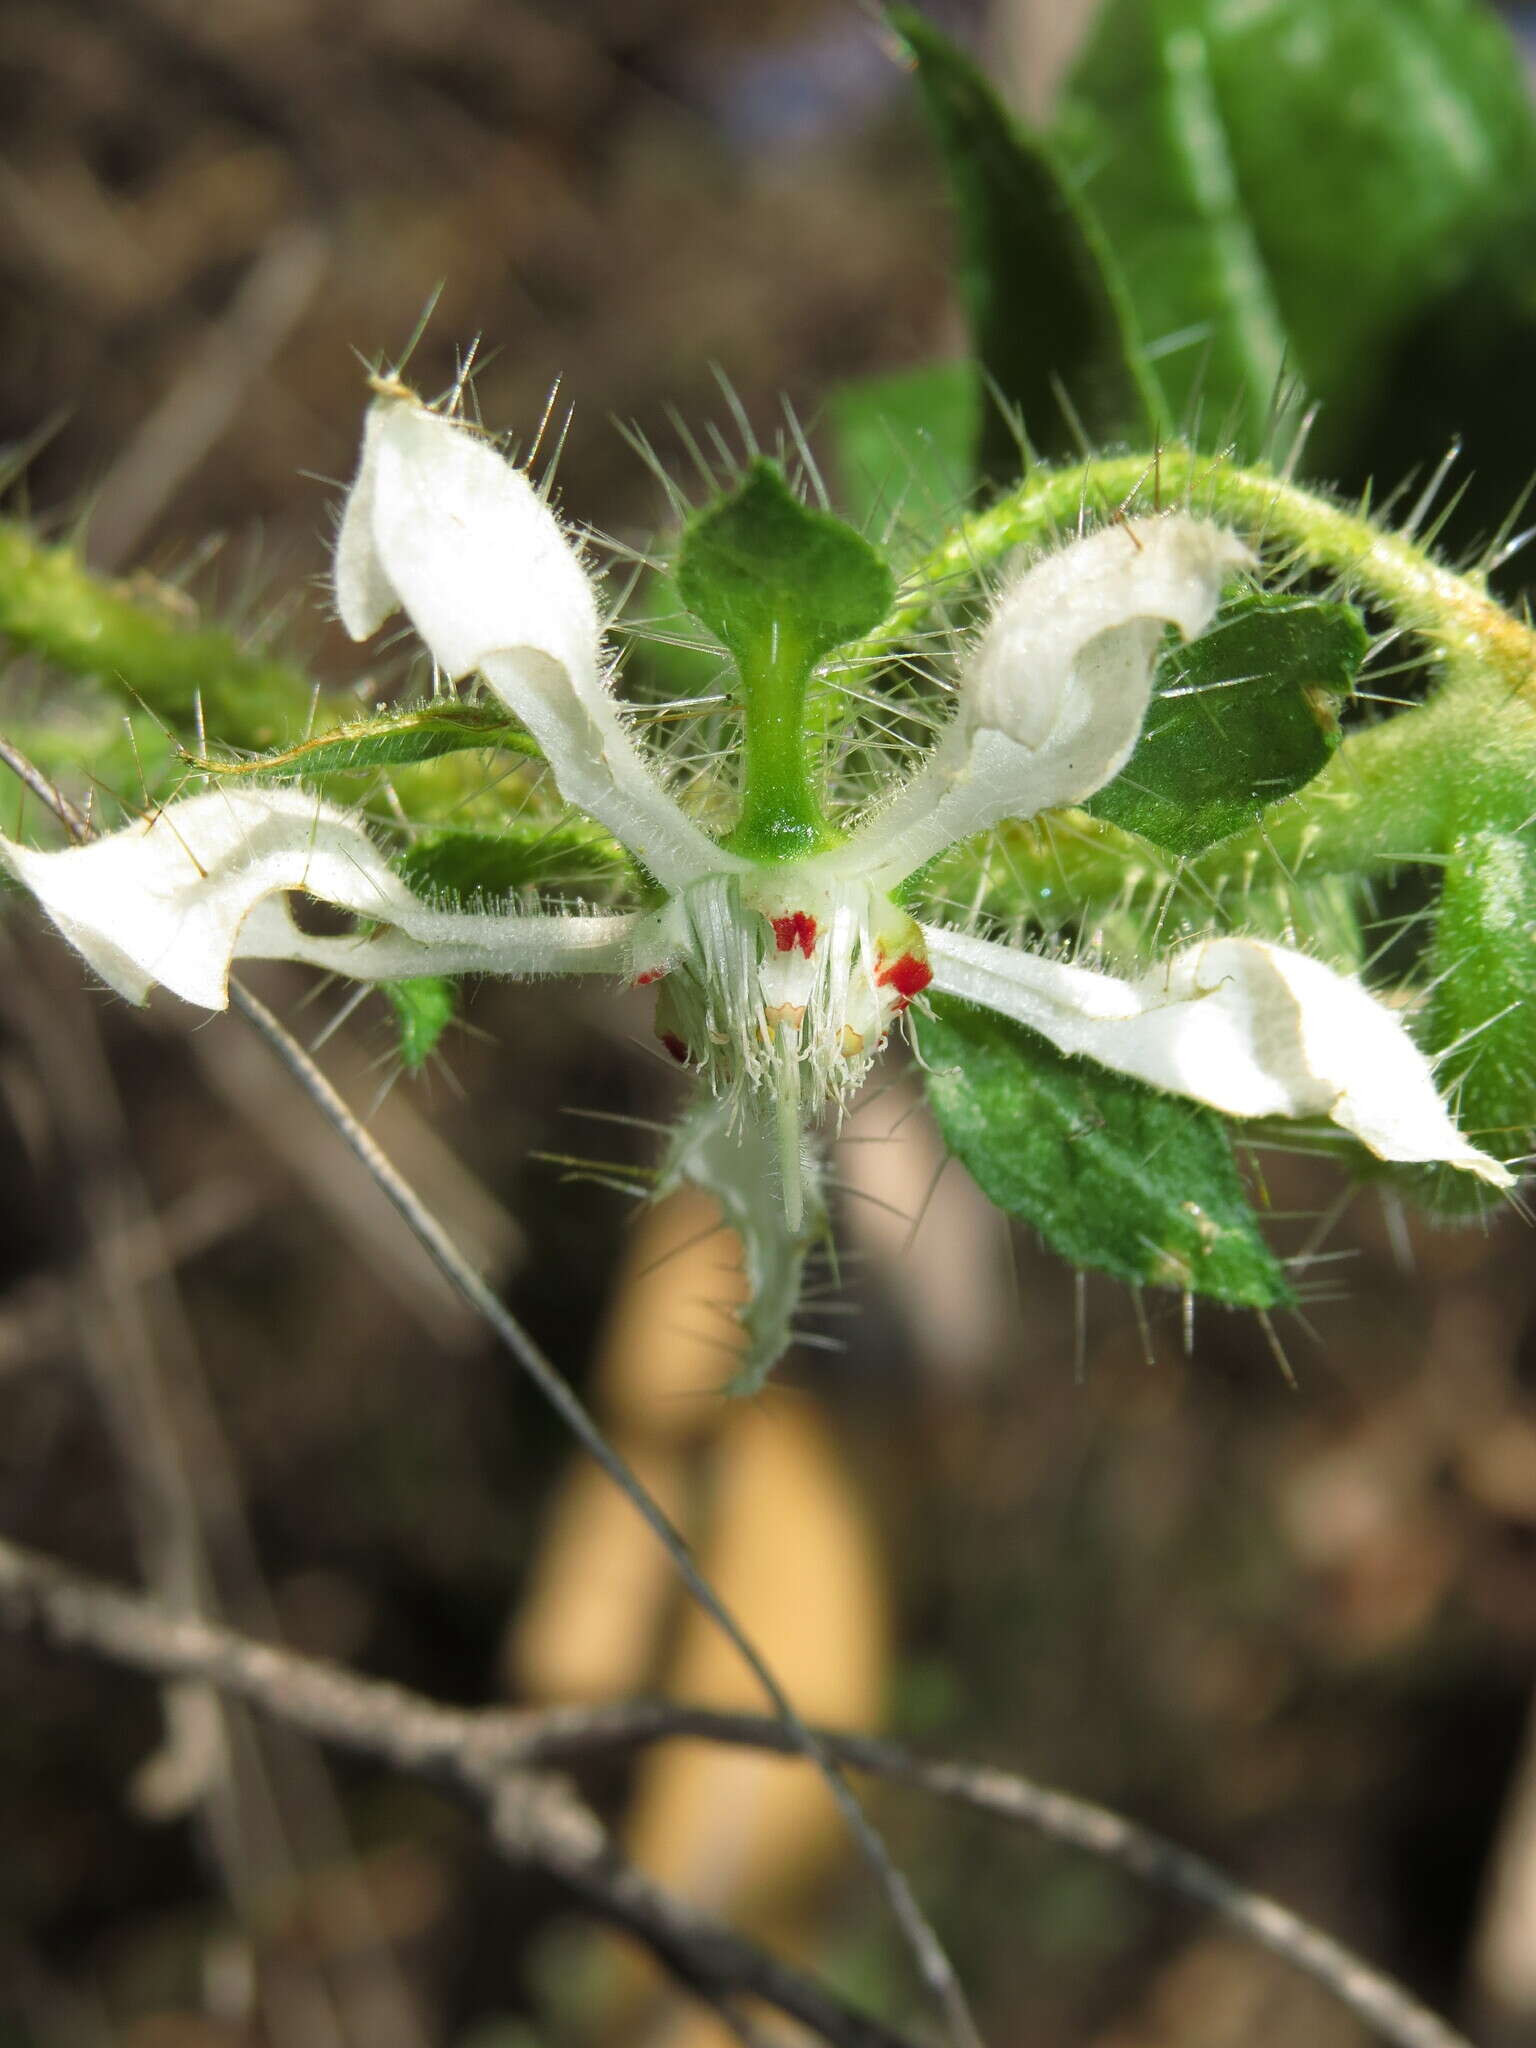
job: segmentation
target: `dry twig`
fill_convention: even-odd
[[[807,2022],[836,2044],[895,2044],[899,2038],[617,1862],[597,1823],[552,1769],[618,1747],[676,1737],[703,1738],[793,1755],[789,1733],[774,1719],[645,1701],[529,1712],[451,1709],[408,1690],[250,1639],[205,1621],[170,1616],[142,1597],[117,1590],[0,1540],[0,1613],[13,1626],[156,1678],[195,1676],[313,1735],[455,1787],[486,1803],[502,1852],[556,1875],[598,1914],[641,1938],[691,1986],[718,2000],[748,1992]],[[1236,1883],[1209,1863],[1103,1807],[996,1769],[916,1758],[895,1745],[862,1736],[822,1733],[820,1741],[847,1766],[1039,1831],[1106,1859],[1135,1876],[1206,1908],[1322,1985],[1396,2048],[1470,2048],[1465,2040],[1403,1989],[1288,1909]]]
[[[912,2048],[909,2040],[660,1887],[620,1859],[601,1825],[560,1776],[509,1764],[500,1740],[477,1741],[480,1717],[439,1705],[409,1691],[255,1640],[203,1619],[169,1614],[149,1600],[86,1577],[0,1540],[0,1613],[12,1627],[161,1679],[194,1679],[216,1686],[298,1730],[456,1788],[485,1807],[494,1841],[508,1858],[551,1875],[583,1900],[594,1914],[642,1941],[686,1985],[717,2007],[752,1996],[810,2027],[836,2048]]]

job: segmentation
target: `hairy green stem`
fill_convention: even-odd
[[[1014,491],[961,521],[906,581],[895,608],[866,638],[844,649],[826,674],[834,682],[884,663],[900,652],[946,592],[974,581],[1017,548],[1054,543],[1074,530],[1085,509],[1101,516],[1178,504],[1227,522],[1255,542],[1285,544],[1309,565],[1337,576],[1348,589],[1377,602],[1437,646],[1449,669],[1467,667],[1503,678],[1511,688],[1536,693],[1536,634],[1496,603],[1477,580],[1438,563],[1412,540],[1265,469],[1247,468],[1177,446],[1154,453],[1095,459],[1063,469],[1031,473]]]
[[[1051,544],[1075,529],[1085,507],[1099,517],[1178,504],[1228,523],[1250,540],[1336,579],[1345,592],[1378,608],[1422,639],[1438,676],[1427,702],[1351,732],[1328,768],[1297,796],[1274,807],[1255,828],[1217,846],[1185,870],[1111,827],[1075,813],[1005,830],[991,857],[1012,880],[1017,908],[1083,908],[1117,898],[1135,881],[1167,885],[1182,876],[1200,896],[1249,885],[1264,864],[1275,878],[1381,871],[1415,860],[1444,858],[1463,831],[1490,825],[1516,830],[1536,814],[1536,633],[1493,600],[1479,578],[1447,568],[1409,537],[1268,472],[1170,447],[1157,454],[1114,457],[1030,476],[1006,497],[965,519],[913,572],[888,618],[825,670],[826,681],[859,685],[903,653],[949,594],[971,590],[1018,548]],[[951,898],[988,883],[973,849],[950,857],[931,880]]]
[[[743,718],[742,806],[740,819],[724,844],[732,851],[760,861],[795,859],[826,846],[830,837],[806,739],[806,699],[811,663],[795,636],[777,626],[750,650],[739,649],[741,668],[739,694]]]
[[[139,580],[120,582],[98,576],[68,546],[44,544],[21,522],[0,520],[0,640],[70,675],[102,685],[100,694],[72,702],[68,718],[56,718],[53,707],[19,728],[28,751],[52,776],[88,777],[93,788],[129,807],[166,800],[182,786],[192,762],[179,748],[202,754],[200,725],[210,745],[229,752],[228,773],[263,772],[234,758],[239,753],[313,749],[316,761],[304,779],[344,803],[357,800],[369,765],[348,765],[341,744],[327,751],[321,737],[356,725],[362,707],[350,692],[323,689],[302,667],[249,647],[228,630],[196,624],[181,608],[177,592]],[[385,763],[407,813],[416,821],[500,830],[510,809],[526,807],[526,783],[503,784],[515,772],[515,759],[486,768],[489,751],[533,751],[508,720],[480,751]]]
[[[46,546],[21,522],[0,522],[0,633],[16,647],[77,676],[93,677],[182,730],[192,726],[200,702],[208,728],[224,743],[241,748],[267,747],[306,728],[318,687],[300,668],[246,647],[226,630],[191,625],[173,609],[174,594],[161,588],[151,602],[143,589],[96,577],[68,546]]]

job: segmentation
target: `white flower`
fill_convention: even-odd
[[[1504,1186],[1511,1176],[1461,1136],[1399,1014],[1315,959],[1253,939],[1217,938],[1183,948],[1131,981],[911,918],[891,893],[932,856],[999,821],[1081,801],[1116,775],[1138,739],[1166,626],[1193,637],[1211,621],[1224,580],[1252,560],[1230,532],[1182,513],[1119,521],[1049,554],[1006,585],[961,670],[955,714],[924,762],[829,853],[764,865],[728,852],[684,811],[635,737],[611,685],[598,602],[580,553],[534,486],[477,433],[390,385],[378,393],[337,541],[335,573],[339,613],[356,639],[402,608],[448,679],[478,673],[538,740],[562,797],[606,826],[662,885],[662,907],[626,915],[443,911],[411,894],[359,821],[292,788],[207,791],[80,849],[38,853],[0,839],[0,855],[107,983],[135,1002],[158,982],[197,1004],[222,1008],[232,959],[298,958],[365,981],[439,972],[528,976],[595,971],[658,986],[657,1035],[717,1103],[680,1143],[671,1167],[729,1192],[730,1133],[776,1126],[783,1211],[793,1241],[818,1205],[803,1127],[862,1081],[900,1015],[930,987],[991,1007],[1078,1055],[1236,1117],[1328,1117],[1383,1159],[1447,1163]],[[297,888],[367,920],[359,935],[322,940],[298,931],[282,899]],[[762,1232],[762,1167],[755,1136],[734,1146],[754,1190],[733,1212]],[[771,1266],[780,1294],[796,1262]],[[788,1308],[760,1342],[782,1341]]]

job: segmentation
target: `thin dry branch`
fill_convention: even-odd
[[[815,2031],[836,2048],[913,2048],[910,2039],[856,2009],[813,1980],[659,1886],[620,1858],[601,1824],[560,1776],[507,1763],[502,1742],[476,1739],[482,1716],[446,1708],[401,1688],[263,1643],[199,1618],[169,1614],[145,1597],[127,1593],[0,1540],[0,1619],[16,1630],[159,1679],[193,1679],[216,1686],[291,1727],[466,1793],[486,1810],[493,1840],[508,1859],[548,1874],[581,1899],[593,1914],[644,1943],[688,1989],[726,2013],[741,1997],[759,2000]]]
[[[922,1758],[895,1744],[858,1734],[821,1731],[826,1749],[846,1766],[986,1815],[1022,1825],[1115,1864],[1131,1876],[1201,1907],[1317,1982],[1382,2037],[1404,2048],[1470,2048],[1469,2042],[1393,1980],[1282,1904],[1235,1881],[1214,1864],[1111,1809],[998,1768]],[[475,1739],[516,1767],[569,1763],[609,1750],[683,1737],[792,1754],[782,1731],[768,1717],[693,1707],[666,1701],[638,1701],[479,1716]]]
[[[898,2038],[666,1894],[615,1859],[597,1824],[550,1769],[618,1747],[686,1736],[792,1755],[797,1747],[781,1724],[770,1718],[646,1701],[530,1712],[450,1709],[411,1691],[238,1635],[211,1623],[166,1615],[143,1597],[119,1591],[0,1540],[0,1619],[50,1641],[156,1677],[199,1677],[317,1737],[462,1789],[487,1803],[501,1848],[558,1876],[601,1916],[628,1929],[704,1995],[717,2000],[748,1991],[817,2028],[833,2043],[893,2044]],[[920,1759],[892,1744],[863,1736],[823,1733],[820,1741],[845,1765],[1049,1835],[1111,1862],[1134,1876],[1203,1907],[1321,1984],[1395,2048],[1469,2048],[1467,2041],[1399,1986],[1291,1911],[1233,1881],[1208,1862],[1108,1809],[989,1767]]]

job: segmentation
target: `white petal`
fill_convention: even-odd
[[[1226,937],[1186,948],[1135,981],[1101,974],[962,933],[931,927],[924,930],[937,988],[984,1005],[1038,1031],[1065,1053],[1078,1054],[1234,1116],[1329,1117],[1379,1157],[1401,1162],[1437,1162],[1468,1170],[1499,1187],[1512,1179],[1500,1164],[1468,1143],[1437,1092],[1429,1062],[1413,1043],[1401,1018],[1358,983],[1299,953],[1254,940]]]
[[[380,437],[385,412],[373,405],[366,416],[360,465],[345,503],[333,550],[333,582],[340,621],[353,640],[371,637],[401,602],[377,555],[374,534],[374,513]]]
[[[335,585],[340,616],[354,639],[368,636],[397,605],[404,609],[440,667],[455,678],[477,670],[535,737],[566,800],[603,823],[670,887],[711,867],[736,866],[675,804],[636,746],[606,680],[597,599],[584,566],[547,504],[525,475],[468,427],[431,411],[401,389],[380,394],[369,412],[362,457],[336,540]]]
[[[390,588],[443,670],[453,679],[479,669],[492,653],[524,666],[531,695],[554,688],[552,673],[562,671],[579,694],[596,689],[600,667],[600,622],[591,583],[552,512],[528,479],[481,436],[403,395],[382,395],[369,410],[362,461],[337,543],[337,595],[343,621],[357,639],[377,629],[381,591]]]
[[[1073,802],[1101,785],[1122,766],[1140,730],[1150,690],[1152,667],[1165,624],[1174,624],[1187,639],[1200,634],[1214,613],[1222,583],[1254,558],[1234,534],[1208,521],[1173,513],[1109,525],[1042,558],[1003,590],[961,679],[961,719],[972,729],[996,729],[1040,756],[1056,758],[1072,794],[1051,800]]]
[[[300,791],[215,790],[172,804],[149,819],[80,847],[40,852],[0,838],[0,860],[30,889],[52,921],[115,991],[140,1004],[156,983],[207,1009],[226,1007],[231,960],[258,957],[303,960],[367,981],[436,973],[535,974],[627,971],[633,918],[613,916],[510,916],[437,910],[411,894],[358,822]],[[382,924],[372,935],[320,938],[299,932],[280,897],[294,889]]]
[[[949,845],[1001,821],[1081,801],[1114,777],[1134,749],[1150,700],[1157,654],[1168,623],[1193,638],[1210,623],[1225,579],[1253,559],[1235,535],[1211,523],[1174,513],[1112,524],[1042,558],[1004,588],[959,680],[957,714],[918,773],[829,862],[845,872],[855,867],[886,890]]]

